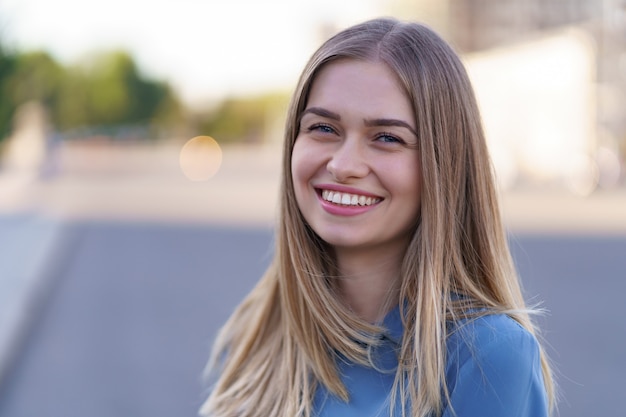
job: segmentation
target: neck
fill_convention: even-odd
[[[396,299],[399,288],[399,279],[402,259],[404,251],[381,250],[377,248],[370,251],[354,251],[335,248],[339,269],[341,275],[339,285],[341,297],[348,307],[352,310],[361,318],[371,323],[381,322],[387,312],[393,305],[385,305],[387,301]]]

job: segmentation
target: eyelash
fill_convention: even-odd
[[[311,125],[308,129],[309,132],[318,131],[327,134],[336,134],[336,130],[330,125],[322,123]],[[393,141],[381,141],[384,143],[393,143],[406,144],[406,142],[397,136],[390,133],[384,132],[380,132],[382,133],[377,134],[375,139],[378,141],[382,138],[389,138]]]
[[[316,131],[320,131],[323,133],[336,133],[335,129],[331,126],[326,124],[319,123],[319,124],[312,125],[312,126],[308,128],[309,132]]]
[[[393,139],[396,143],[405,144],[406,142],[400,138],[392,134],[384,132],[381,133],[376,136],[376,138],[377,140],[383,138],[389,138]],[[386,141],[385,141],[385,143],[391,143]]]

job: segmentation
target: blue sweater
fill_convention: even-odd
[[[446,382],[452,401],[444,408],[443,417],[527,417],[546,417],[548,413],[547,397],[542,374],[538,344],[534,336],[505,314],[483,316],[473,320],[464,320],[447,340]],[[347,403],[331,394],[322,385],[316,392],[313,405],[315,417],[357,417],[390,416],[390,408],[394,408],[394,416],[401,416],[400,404],[389,405],[389,395],[395,376],[395,369],[398,363],[397,356],[400,347],[403,329],[399,308],[395,307],[385,318],[383,324],[387,332],[381,336],[381,345],[374,349],[373,356],[376,369],[355,364],[339,358],[338,365],[341,378],[349,393],[350,399]]]

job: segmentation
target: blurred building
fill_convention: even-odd
[[[454,0],[447,1],[449,9],[448,23],[451,40],[462,52],[471,52],[522,40],[535,33],[554,29],[560,27],[581,24],[602,18],[603,8],[603,2],[595,0]]]
[[[593,97],[588,97],[591,108],[586,117],[593,118],[593,131],[588,141],[593,144],[589,157],[595,162],[595,179],[598,185],[610,187],[625,179],[623,166],[626,159],[626,70],[626,0],[393,0],[389,3],[389,11],[396,16],[427,22],[437,30],[464,56],[509,48],[517,48],[525,44],[541,44],[540,40],[550,38],[564,29],[573,29],[586,36],[592,47],[592,82]],[[564,61],[564,65],[571,61]]]

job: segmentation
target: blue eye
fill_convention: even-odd
[[[379,135],[378,135],[376,139],[377,140],[384,143],[405,143],[403,140],[395,136],[388,134],[384,133]]]
[[[317,131],[323,133],[327,133],[331,134],[336,132],[335,131],[331,126],[324,124],[318,124],[311,126],[308,131]]]

